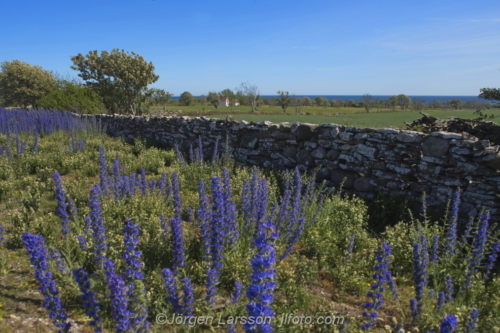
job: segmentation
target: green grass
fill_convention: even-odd
[[[404,122],[412,123],[411,122],[422,117],[420,113],[415,111],[397,111],[393,112],[361,113],[338,114],[299,115],[295,115],[289,114],[285,115],[273,114],[244,114],[230,113],[235,120],[243,120],[256,122],[265,121],[270,121],[274,123],[285,122],[294,122],[318,124],[332,123],[361,128],[369,127],[374,128],[396,127],[402,129],[406,128]],[[450,111],[443,111],[425,110],[424,112],[439,118],[447,118],[451,116],[468,119],[476,119],[478,116],[471,111],[464,111],[460,110]],[[500,109],[491,109],[485,113],[500,116]],[[210,117],[221,119],[225,119],[227,114],[218,114]],[[500,120],[499,118],[492,119],[498,124]]]

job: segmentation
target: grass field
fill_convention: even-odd
[[[327,123],[333,123],[361,128],[367,127],[374,128],[395,127],[403,129],[406,128],[404,122],[410,123],[414,120],[422,117],[418,111],[393,111],[385,109],[373,109],[370,113],[366,113],[362,108],[348,107],[336,108],[330,107],[326,108],[322,107],[303,107],[299,115],[295,114],[293,108],[288,108],[286,115],[282,111],[280,107],[259,107],[259,114],[252,114],[249,106],[241,106],[233,107],[233,111],[228,108],[221,107],[216,111],[209,107],[198,105],[193,106],[172,106],[167,109],[182,110],[180,115],[195,116],[207,116],[220,119],[225,119],[227,115],[231,115],[235,120],[242,120],[258,122],[263,121],[270,121],[274,123],[285,122],[294,122],[320,124]],[[470,110],[450,110],[446,111],[438,110],[423,110],[422,112],[444,119],[452,116],[467,119],[475,119],[479,117]],[[491,120],[499,124],[500,120],[500,108],[493,108],[485,111],[486,114],[499,117]]]
[[[320,124],[327,123],[333,123],[361,128],[367,127],[374,128],[395,127],[403,129],[406,128],[404,122],[410,123],[414,120],[422,117],[419,112],[397,111],[395,112],[363,113],[354,113],[334,115],[296,115],[260,114],[256,115],[252,114],[231,114],[235,120],[242,120],[258,122],[266,120],[274,123],[285,122],[294,122]],[[447,118],[453,116],[468,119],[476,119],[478,116],[471,111],[436,111],[430,110],[424,112],[439,118]],[[493,114],[500,117],[500,110],[496,109],[493,111],[488,111],[488,114]],[[219,119],[226,119],[224,114],[210,116]],[[500,118],[496,118],[492,120],[498,123]]]

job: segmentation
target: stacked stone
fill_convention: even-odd
[[[289,169],[297,167],[303,171],[311,171],[319,167],[317,181],[326,181],[328,185],[337,187],[342,184],[344,190],[369,198],[381,190],[418,199],[425,190],[430,205],[441,206],[446,203],[454,189],[459,187],[463,190],[461,210],[463,218],[476,215],[482,206],[491,211],[492,220],[500,221],[500,199],[498,195],[500,188],[500,157],[499,146],[490,146],[489,140],[480,140],[466,133],[434,132],[426,134],[409,130],[357,128],[333,124],[308,124],[286,123],[274,124],[266,121],[257,123],[215,120],[203,117],[198,118],[182,117],[146,117],[98,115],[110,135],[131,140],[137,137],[145,137],[159,142],[166,148],[171,148],[176,144],[186,152],[190,145],[196,146],[199,136],[206,151],[211,152],[216,141],[223,143],[228,139],[237,161],[242,164],[277,169]]]

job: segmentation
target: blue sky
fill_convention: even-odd
[[[153,63],[160,78],[153,86],[178,95],[185,91],[198,95],[227,88],[234,89],[244,80],[258,86],[262,95],[272,95],[281,90],[300,95],[313,94],[322,95],[390,95],[403,93],[409,95],[477,95],[481,87],[500,87],[500,1],[339,1],[333,0],[315,1],[272,0],[206,1],[126,0],[70,1],[19,1],[4,1],[1,5],[3,32],[0,36],[0,61],[22,60],[65,75],[75,76],[79,73],[70,69],[72,56],[92,50],[109,50],[117,48],[136,52]]]

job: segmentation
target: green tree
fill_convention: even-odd
[[[216,108],[217,111],[220,101],[220,95],[215,92],[209,92],[208,95],[207,99],[210,104]]]
[[[407,96],[405,94],[401,94],[396,96],[397,104],[398,105],[400,106],[401,110],[403,110],[407,108],[411,105],[411,99]]]
[[[331,105],[330,104],[328,100],[324,97],[321,97],[319,96],[315,98],[316,105],[319,106],[327,107]]]
[[[311,99],[309,97],[305,96],[303,97],[302,98],[302,105],[305,106],[311,106]]]
[[[482,99],[493,101],[497,101],[500,102],[500,89],[498,88],[481,88],[480,91],[481,92],[478,97]]]
[[[182,93],[179,98],[179,105],[181,105],[188,106],[193,104],[195,99],[193,95],[190,92],[186,91]]]
[[[450,104],[452,108],[456,110],[461,109],[459,108],[463,105],[462,104],[461,100],[457,99],[454,99],[450,101]]]
[[[10,62],[6,61],[1,63],[0,82],[0,95],[6,105],[20,106],[24,108],[30,105],[37,108],[39,99],[54,89],[56,83],[56,79],[51,71],[44,70],[42,67],[28,64],[24,61],[14,60]]]
[[[369,113],[373,103],[372,96],[370,94],[366,94],[362,96],[362,103],[367,113]]]
[[[154,105],[159,105],[163,107],[163,110],[165,110],[168,103],[173,95],[173,94],[169,93],[162,89],[153,88],[148,91],[151,95],[151,99]]]
[[[289,93],[287,90],[286,92],[282,91],[278,91],[277,93],[280,97],[277,101],[278,105],[282,108],[284,113],[286,113],[286,110],[292,101],[292,99],[289,95]]]
[[[96,114],[105,112],[105,108],[101,97],[94,91],[90,88],[75,81],[65,80],[59,80],[54,89],[42,97],[38,102],[38,106],[42,108],[56,109],[60,111],[80,112],[86,114]]]
[[[74,64],[71,68],[80,72],[79,76],[86,81],[87,85],[96,91],[103,99],[104,104],[109,112],[128,113],[135,115],[144,112],[149,103],[148,98],[151,93],[147,88],[148,85],[156,82],[160,77],[154,73],[154,67],[152,62],[147,63],[143,57],[134,52],[128,53],[123,50],[113,49],[111,52],[103,51],[99,55],[98,51],[91,51],[86,55],[79,54],[71,58]]]
[[[394,111],[395,110],[397,105],[398,105],[398,97],[395,95],[389,97],[389,104],[391,108]]]

